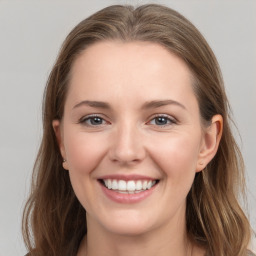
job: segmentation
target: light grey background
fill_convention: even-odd
[[[116,1],[112,0],[76,1],[33,0],[7,1],[0,1],[0,157],[0,256],[9,256],[24,255],[26,251],[22,241],[20,228],[22,209],[29,190],[30,178],[35,157],[40,142],[41,130],[41,103],[44,86],[60,46],[68,32],[80,21],[94,12],[108,5],[120,3],[138,4],[150,2],[148,1]],[[192,21],[204,35],[213,49],[218,59],[222,69],[228,95],[230,99],[236,121],[243,143],[239,142],[242,147],[247,169],[249,214],[253,228],[256,230],[256,173],[254,161],[256,157],[255,147],[256,143],[256,43],[256,1],[244,0],[223,0],[219,1],[193,0],[169,1],[151,1],[152,2],[165,4],[179,11]]]

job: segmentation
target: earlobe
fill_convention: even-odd
[[[63,159],[63,168],[67,170],[68,170],[68,166],[66,165],[68,165],[66,159],[66,155],[64,146],[63,142],[63,138],[61,130],[61,125],[60,120],[53,120],[52,123],[53,128],[57,141],[60,151],[61,154]]]
[[[211,125],[204,130],[204,133],[201,148],[199,154],[199,156],[197,166],[197,172],[202,171],[207,165],[214,157],[218,149],[222,134],[223,128],[223,120],[222,116],[218,114],[213,116],[211,121]]]

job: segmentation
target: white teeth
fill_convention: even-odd
[[[112,189],[111,188],[112,183],[111,180],[104,180],[105,185],[108,189]]]
[[[146,190],[147,188],[147,181],[144,181],[142,185],[143,190]]]
[[[142,188],[142,182],[140,180],[136,182],[136,190],[141,190]]]
[[[119,180],[118,185],[118,190],[125,191],[127,186],[125,181],[123,180]]]
[[[147,189],[150,189],[152,186],[152,181],[149,181],[147,185]]]
[[[153,180],[136,180],[138,181],[132,180],[126,181],[122,180],[118,180],[114,179],[114,180],[109,179],[103,180],[103,181],[105,185],[108,189],[111,189],[121,193],[127,193],[131,194],[135,193],[139,193],[146,190],[151,188],[152,187],[156,184],[156,180],[152,181]]]
[[[127,184],[127,190],[130,191],[135,191],[136,188],[135,181],[128,181]]]
[[[113,180],[112,183],[112,189],[114,190],[118,189],[118,184],[117,180]]]
[[[108,189],[112,189],[112,184],[111,180],[108,180]]]

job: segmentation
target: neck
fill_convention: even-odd
[[[171,223],[160,228],[156,228],[151,230],[146,233],[133,235],[135,234],[118,234],[107,231],[89,218],[87,219],[88,227],[88,232],[80,248],[78,256],[131,256],[129,255],[138,256],[144,255],[151,256],[157,255],[160,256],[167,256],[175,254],[175,256],[191,256],[191,252],[192,248],[186,233],[185,218],[174,219]]]

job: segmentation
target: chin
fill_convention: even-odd
[[[113,215],[108,217],[106,221],[103,221],[106,223],[102,223],[105,228],[109,232],[125,236],[135,236],[142,235],[152,230],[156,223],[154,221],[147,213],[147,215],[139,213],[135,211],[131,211],[127,210],[129,211],[122,211],[121,213]]]
[[[150,228],[140,224],[141,225],[136,225],[129,223],[125,223],[118,225],[118,223],[115,223],[115,225],[112,225],[107,227],[109,232],[113,233],[117,235],[124,236],[140,236],[149,232],[150,230]]]

